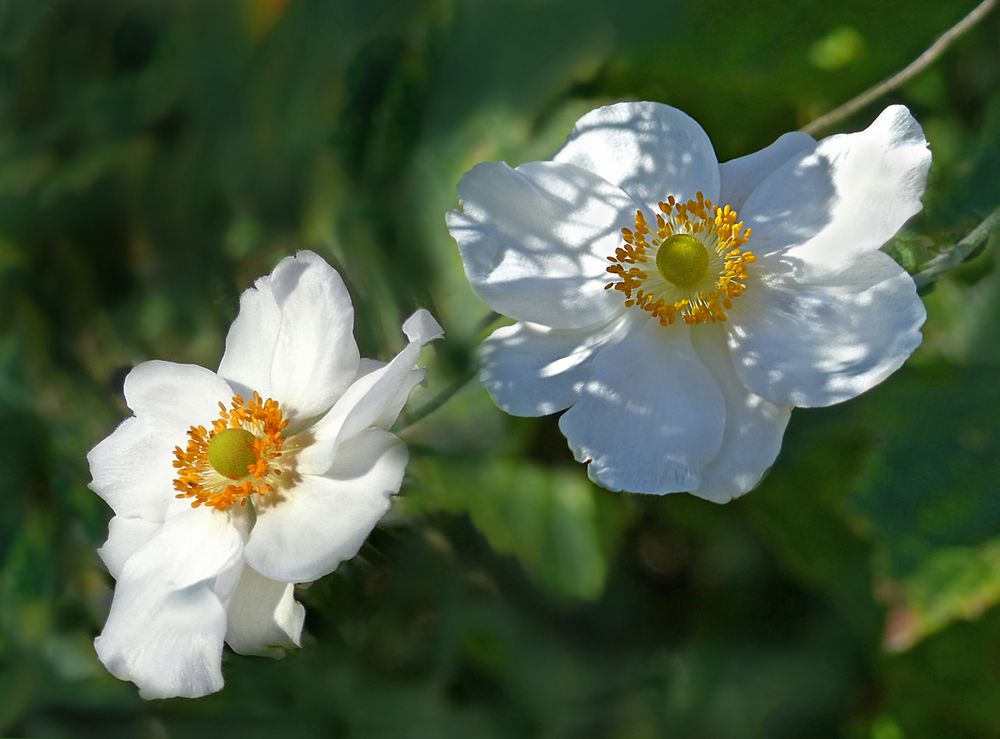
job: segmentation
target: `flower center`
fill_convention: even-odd
[[[189,427],[186,448],[175,447],[173,467],[178,470],[174,485],[178,498],[190,498],[192,507],[206,506],[224,510],[237,503],[244,506],[250,496],[272,493],[282,472],[279,462],[285,438],[283,433],[288,421],[283,415],[277,402],[272,399],[264,400],[256,392],[248,403],[240,396],[233,396],[229,408],[220,402],[220,413],[209,431],[203,426]]]
[[[637,307],[658,319],[662,326],[672,325],[679,318],[687,324],[725,321],[734,299],[746,291],[749,274],[747,266],[755,261],[754,253],[740,248],[747,243],[751,234],[730,205],[716,207],[699,192],[695,199],[682,203],[671,197],[660,203],[653,228],[647,221],[642,210],[636,212],[633,229],[622,227],[623,242],[608,259],[611,264],[606,271],[616,277],[604,287],[624,293],[626,307]]]
[[[217,472],[227,478],[235,480],[241,479],[248,474],[250,466],[258,460],[253,448],[256,437],[248,431],[242,428],[228,428],[214,435],[209,443],[207,449],[208,461]]]
[[[703,279],[709,267],[709,254],[703,243],[689,234],[674,234],[663,241],[656,253],[656,266],[664,279],[680,287],[691,287]]]

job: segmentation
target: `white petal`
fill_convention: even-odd
[[[218,402],[228,402],[232,396],[232,390],[225,380],[211,371],[198,366],[155,360],[142,363],[131,370],[127,376],[124,385],[124,392],[127,404],[136,416],[152,427],[176,435],[172,440],[172,445],[181,445],[185,442],[187,429],[192,425],[207,424],[219,415]]]
[[[462,209],[448,213],[448,227],[460,249],[468,278],[473,288],[493,310],[513,318],[559,328],[577,328],[607,320],[621,309],[621,302],[611,298],[603,288],[608,279],[607,259],[621,243],[620,228],[633,225],[637,205],[622,191],[593,174],[572,165],[549,162],[532,162],[513,169],[501,161],[478,165],[464,176],[458,186]]]
[[[692,343],[704,363],[711,368],[723,394],[726,406],[726,419],[722,445],[716,458],[704,468],[700,486],[690,493],[718,503],[724,503],[749,491],[757,485],[780,451],[783,434],[789,420],[792,406],[773,404],[748,390],[735,373],[723,329],[719,326],[698,326],[692,330]]]
[[[411,341],[390,363],[377,367],[366,361],[366,368],[326,415],[305,431],[307,438],[296,459],[297,468],[302,474],[325,474],[333,460],[340,442],[369,427],[387,428],[394,423],[413,388],[423,380],[426,370],[415,366],[423,345],[418,341]],[[441,335],[439,331],[418,331],[412,333],[419,338],[431,340]]]
[[[158,535],[135,552],[126,562],[120,574],[110,614],[101,635],[94,641],[97,654],[110,672],[120,679],[134,681],[143,698],[196,697],[217,691],[222,688],[221,654],[226,625],[225,610],[212,590],[215,577],[238,560],[241,542],[237,531],[226,522],[225,516],[206,509],[191,509],[168,520]]]
[[[816,145],[815,139],[805,133],[796,131],[784,134],[771,144],[763,149],[748,155],[725,162],[720,165],[721,185],[720,183],[719,205],[729,204],[741,214],[744,203],[753,190],[769,175],[794,155],[812,151]]]
[[[528,323],[519,323],[496,330],[480,346],[480,380],[498,406],[506,412],[517,416],[538,416],[550,414],[567,408],[577,400],[579,387],[589,377],[592,360],[603,347],[623,337],[625,330],[620,319],[611,323],[578,330],[559,330]]]
[[[554,156],[554,161],[574,164],[595,173],[623,190],[643,206],[650,217],[657,212],[657,203],[672,195],[680,200],[693,199],[700,190],[706,198],[715,200],[719,190],[719,172],[717,159],[710,139],[698,123],[680,110],[654,102],[626,102],[599,108],[588,113],[578,121],[562,149]]]
[[[418,309],[402,324],[402,330],[409,340],[423,345],[443,337],[444,330],[432,315],[426,309]]]
[[[119,515],[112,518],[109,523],[109,533],[108,538],[104,545],[98,549],[98,553],[111,575],[117,579],[120,575],[125,563],[134,553],[158,534],[163,524],[157,521],[150,521],[140,518],[129,518]]]
[[[359,356],[353,333],[353,309],[349,295],[339,274],[320,257],[308,250],[281,261],[270,275],[261,278],[241,296],[240,312],[229,332],[219,374],[247,389],[277,400],[290,415],[300,419],[316,416],[328,410],[349,384],[357,371]]]
[[[729,318],[729,343],[738,375],[750,390],[776,403],[809,407],[829,405],[852,398],[882,381],[899,367],[921,342],[920,328],[927,316],[911,277],[888,256],[878,251],[859,256],[851,268],[803,283],[790,276],[772,276],[771,284],[755,283],[739,298]]]
[[[383,361],[367,358],[361,358],[359,364],[358,371],[354,381],[386,366],[388,363]]]
[[[807,276],[842,268],[859,255],[880,248],[907,220],[921,209],[920,199],[932,158],[920,126],[903,106],[893,106],[885,110],[865,131],[822,139],[814,150],[800,152],[771,174],[749,196],[741,214],[754,233],[748,246],[759,258],[758,271],[769,271],[767,260],[776,260],[795,269],[797,274]]]
[[[111,434],[89,452],[88,459],[93,479],[89,486],[110,505],[117,515],[163,521],[167,507],[174,499],[173,483],[176,473],[172,465],[174,447],[186,445],[188,428],[193,425],[207,424],[219,414],[218,403],[228,401],[233,392],[225,380],[203,367],[151,360],[136,366],[126,377],[124,391],[127,403],[137,416],[126,420]]]
[[[701,362],[691,345],[686,325],[663,327],[655,320],[637,317],[637,326],[622,342],[601,351],[591,365],[591,376],[581,389],[580,399],[561,417],[559,425],[578,461],[591,460],[588,473],[592,480],[609,489],[646,493],[666,493],[698,489],[703,467],[717,456],[721,444],[725,419],[725,402],[710,369]]]
[[[408,377],[401,382],[395,395],[385,406],[381,413],[370,425],[377,428],[388,428],[394,424],[406,403],[412,390],[423,382],[428,371],[422,367],[416,367],[410,371]],[[388,363],[369,359],[362,359],[357,379],[369,374],[388,365]],[[321,474],[324,470],[310,472],[312,474]]]
[[[286,649],[300,646],[300,640],[305,614],[303,606],[294,600],[294,585],[265,578],[250,567],[243,567],[237,586],[226,606],[228,617],[228,625],[225,640],[237,654],[280,657]]]
[[[361,432],[339,444],[333,466],[325,476],[303,475],[292,488],[280,490],[283,498],[272,505],[258,508],[258,518],[246,547],[245,556],[248,563],[266,577],[283,582],[306,582],[315,580],[333,571],[341,561],[354,556],[371,530],[389,508],[391,496],[399,490],[408,457],[406,446],[390,433],[374,429]]]
[[[91,450],[87,456],[92,478],[89,487],[107,502],[118,516],[140,517],[150,521],[163,521],[168,506],[175,496],[172,483],[176,473],[172,465],[174,447],[186,443],[182,431],[170,432],[143,419],[132,417],[121,423],[115,431]],[[201,423],[208,419],[194,418],[191,423]]]

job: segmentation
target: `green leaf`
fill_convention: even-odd
[[[943,549],[932,553],[902,582],[895,589],[888,583],[883,583],[882,592],[885,598],[895,603],[887,618],[885,642],[887,648],[894,651],[907,649],[924,637],[940,630],[958,618],[971,619],[979,617],[986,609],[1000,601],[1000,536],[977,547],[960,547]]]
[[[974,617],[1000,600],[1000,505],[995,483],[1000,471],[1000,433],[994,413],[1000,402],[1000,390],[995,381],[995,369],[940,366],[910,370],[856,406],[874,431],[874,443],[853,502],[869,529],[876,548],[876,594],[891,609],[884,640],[888,649],[904,649],[955,620]]]
[[[429,462],[425,466],[424,489],[411,496],[424,509],[467,514],[495,551],[516,556],[530,578],[554,593],[576,599],[593,600],[602,594],[607,577],[610,557],[623,523],[622,507],[615,505],[611,495],[594,487],[580,469],[550,469],[532,465],[519,460],[501,458],[472,463],[449,460],[445,463]]]

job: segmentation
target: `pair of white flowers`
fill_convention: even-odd
[[[447,216],[470,282],[489,307],[518,321],[493,333],[482,346],[481,380],[503,411],[530,416],[564,411],[559,426],[593,480],[610,489],[658,494],[685,491],[722,503],[753,488],[776,458],[792,406],[827,406],[866,391],[898,368],[918,345],[925,313],[911,278],[879,249],[919,207],[931,158],[920,127],[903,107],[890,107],[865,131],[816,141],[802,133],[787,134],[757,153],[719,165],[705,131],[681,111],[656,103],[626,103],[598,109],[582,118],[552,162],[477,165],[460,182],[461,209]],[[91,452],[92,487],[115,511],[101,555],[117,582],[111,613],[95,648],[112,674],[137,683],[144,697],[198,696],[220,689],[222,643],[243,654],[274,654],[298,644],[305,614],[294,598],[294,584],[316,580],[356,553],[399,489],[407,459],[406,447],[388,430],[423,373],[415,363],[421,346],[442,333],[427,311],[418,311],[402,327],[410,342],[388,365],[360,358],[353,337],[353,308],[339,275],[316,255],[302,251],[244,293],[218,372],[164,362],[141,363],[126,379],[125,397],[134,415]]]

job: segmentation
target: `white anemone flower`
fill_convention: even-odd
[[[127,376],[123,393],[133,415],[88,454],[93,488],[114,510],[108,539],[99,553],[117,582],[109,617],[94,647],[111,674],[137,684],[143,698],[198,697],[221,689],[223,641],[240,654],[277,656],[299,643],[305,610],[294,598],[294,584],[317,580],[355,554],[400,487],[408,457],[405,445],[388,430],[425,371],[415,365],[422,345],[442,334],[431,315],[421,309],[402,325],[410,343],[388,364],[360,358],[353,334],[353,307],[340,275],[316,254],[305,251],[286,259],[242,295],[239,314],[229,331],[219,371],[161,361],[140,363]]]
[[[588,462],[590,479],[609,489],[658,494],[686,491],[722,503],[753,489],[776,458],[792,406],[828,406],[865,392],[894,372],[919,345],[925,312],[910,276],[879,248],[920,208],[931,157],[921,128],[903,106],[888,107],[865,131],[816,140],[801,132],[788,133],[756,153],[719,164],[708,136],[690,116],[666,105],[640,101],[602,107],[583,116],[553,160],[511,167],[502,162],[483,163],[470,170],[459,183],[460,208],[447,216],[471,285],[492,309],[518,321],[493,333],[482,345],[480,378],[498,406],[512,415],[539,416],[566,410],[558,423],[578,462]]]

